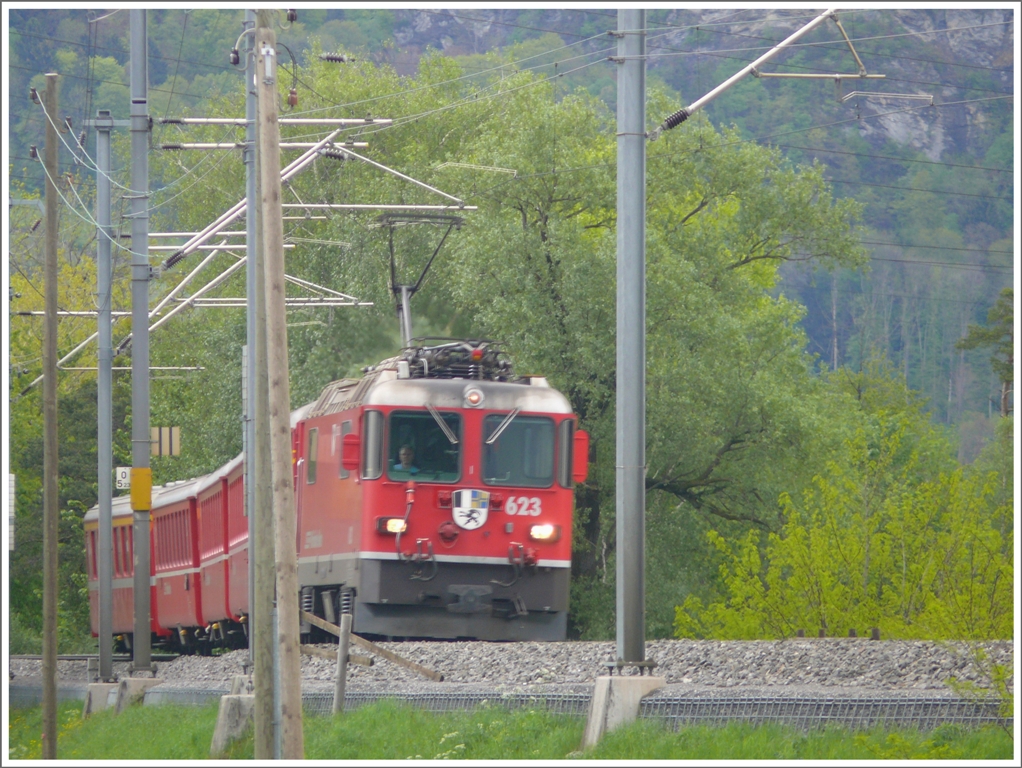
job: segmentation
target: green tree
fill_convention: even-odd
[[[1002,290],[998,299],[989,312],[986,327],[970,324],[967,335],[956,343],[956,349],[965,350],[990,347],[993,351],[989,362],[1002,383],[1000,408],[1002,418],[1010,413],[1014,370],[1013,359],[1014,349],[1013,302],[1013,288],[1007,287]]]
[[[943,430],[920,423],[918,403],[897,409],[888,395],[900,388],[894,377],[875,379],[874,398],[860,398],[855,432],[845,443],[845,451],[796,498],[782,493],[785,523],[779,532],[768,534],[765,547],[760,548],[760,532],[752,531],[735,543],[712,530],[708,537],[724,558],[719,570],[726,591],[708,604],[693,595],[676,609],[675,626],[677,636],[743,639],[792,637],[798,629],[824,628],[831,636],[878,626],[885,637],[933,639],[1005,639],[1013,633],[1012,505],[998,495],[998,472],[968,472],[949,461],[934,461],[935,447],[950,457],[951,446]]]

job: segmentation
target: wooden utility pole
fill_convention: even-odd
[[[258,92],[258,138],[260,186],[260,210],[259,221],[264,257],[266,324],[266,363],[269,379],[269,416],[273,493],[276,527],[275,533],[279,676],[278,684],[281,704],[281,759],[304,759],[304,746],[301,701],[301,670],[295,512],[292,466],[287,332],[286,327],[285,282],[281,196],[275,34],[269,26],[268,12],[259,11],[257,21],[256,43]]]
[[[262,761],[274,759],[277,727],[275,712],[276,690],[275,657],[275,582],[274,551],[275,543],[270,454],[268,381],[266,365],[266,327],[262,237],[258,229],[259,171],[256,59],[253,55],[248,57],[246,69],[246,117],[252,121],[252,130],[246,132],[246,140],[253,142],[248,151],[246,226],[248,237],[247,291],[251,294],[248,311],[250,315],[249,347],[250,361],[249,367],[250,419],[251,426],[246,481],[250,502],[249,573],[251,578],[249,624],[255,698],[254,720],[254,759]],[[255,54],[255,11],[246,11],[246,28],[253,28],[246,45]]]
[[[44,161],[47,178],[45,190],[45,282],[44,293],[46,314],[43,350],[44,371],[43,394],[44,443],[43,480],[43,636],[42,640],[43,706],[42,759],[57,759],[57,699],[56,676],[57,650],[58,558],[58,445],[57,414],[57,333],[58,289],[57,283],[58,211],[56,181],[58,173],[58,136],[56,123],[58,112],[58,74],[47,72],[45,93],[46,133]]]
[[[275,758],[275,703],[277,695],[277,683],[274,660],[275,590],[275,526],[271,472],[268,378],[266,364],[266,319],[264,295],[263,250],[260,242],[257,246],[256,275],[257,299],[255,357],[255,401],[252,475],[255,484],[254,503],[254,542],[250,542],[249,556],[254,559],[251,615],[253,619],[250,629],[253,634],[253,680],[256,699],[254,714],[254,757],[258,760],[269,760]]]

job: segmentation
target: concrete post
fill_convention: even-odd
[[[130,14],[130,95],[131,172],[132,324],[132,447],[131,502],[133,513],[134,571],[134,616],[131,672],[155,672],[151,659],[150,552],[150,523],[152,478],[150,462],[149,324],[148,201],[148,145],[150,132],[147,102],[147,60],[146,9],[131,9]]]
[[[112,292],[111,223],[111,133],[113,121],[109,110],[99,110],[97,114],[96,176],[97,192],[97,294],[98,314],[97,327],[98,341],[97,406],[98,416],[97,435],[99,524],[97,550],[99,589],[99,625],[98,629],[99,681],[105,683],[113,682],[112,655],[113,651],[112,608],[113,549],[112,540],[112,363],[113,359],[111,313]]]
[[[616,420],[616,533],[617,537],[616,622],[617,654],[619,661],[640,662],[645,660],[644,614],[645,419],[645,15],[645,11],[630,8],[618,11],[618,68],[617,255]]]

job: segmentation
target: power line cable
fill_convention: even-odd
[[[84,149],[84,147],[79,148],[81,151],[90,162],[86,162],[80,159],[78,155],[78,151],[67,142],[64,137],[62,131],[52,117],[48,115],[45,105],[41,98],[38,105],[46,119],[54,129],[59,139],[79,164],[84,165],[93,171],[101,172],[96,164]],[[103,173],[110,183],[125,191],[132,191],[129,187],[122,185],[107,174]]]
[[[87,161],[82,161],[75,150],[63,137],[58,127],[57,134],[62,142],[80,164],[84,165],[93,172],[100,173],[114,185],[127,192],[133,192],[130,188],[118,182],[105,172],[99,169],[95,161],[82,147],[82,153]],[[147,206],[147,211],[154,212],[198,183],[223,163],[227,156],[226,152],[218,158],[212,167],[208,169],[190,185],[169,198],[154,205]],[[180,176],[169,182],[159,189],[150,191],[150,199],[180,184],[200,167],[209,160],[210,155],[204,154],[198,163]],[[47,119],[57,128],[46,112],[44,104],[40,103],[43,113]],[[228,128],[221,137],[220,141],[225,140],[232,128]]]
[[[435,11],[424,9],[418,9],[420,12],[432,15],[479,22],[523,29],[547,33],[552,33],[561,36],[569,36],[581,38],[584,36],[573,33],[568,33],[555,30],[534,27],[507,22],[499,21],[495,19],[483,19],[466,16],[462,14],[448,11]]]
[[[211,167],[207,169],[189,185],[178,191],[169,198],[147,208],[150,212],[155,211],[164,206],[204,180],[209,175],[219,168],[229,156],[230,152],[222,152]],[[201,165],[209,160],[210,153],[206,152],[198,163],[183,174],[159,189],[151,192],[151,198],[170,189],[180,183],[189,176],[195,173]],[[221,138],[221,142],[228,137],[226,133]]]
[[[729,16],[710,21],[701,21],[685,24],[670,24],[666,22],[647,22],[647,31],[662,30],[676,30],[701,29],[706,27],[721,26],[727,24],[735,24],[734,20]],[[778,19],[776,21],[795,21],[818,18],[817,12],[806,14],[795,14]],[[863,9],[859,10],[853,9],[840,9],[841,15],[846,17],[853,14],[868,12],[872,9]],[[756,20],[751,19],[742,21],[748,24],[754,24]],[[754,8],[747,8],[732,15],[737,15],[747,10],[754,10]],[[600,14],[612,18],[617,14]]]
[[[996,96],[931,104],[911,106],[885,112],[880,112],[870,115],[860,116],[802,128],[787,130],[748,139],[722,143],[721,147],[753,142],[759,143],[763,141],[777,137],[802,133],[817,129],[829,128],[882,117],[924,109],[933,109],[1014,98],[1012,95]],[[650,155],[650,159],[671,157],[680,154],[689,154],[691,150],[686,150],[675,153],[664,152]]]
[[[966,300],[946,299],[934,297],[926,297],[901,294],[883,293],[868,291],[856,291],[838,290],[824,287],[820,290],[836,293],[841,295],[860,296],[864,296],[868,297],[877,296],[907,299],[913,301],[917,301],[941,303],[953,303],[969,305],[974,305],[983,301],[982,298],[974,300]]]
[[[419,8],[420,12],[470,21],[474,21],[524,29],[541,32],[581,38],[585,36],[573,33],[550,29],[534,27],[507,22],[469,17],[462,14],[449,11],[433,11]],[[576,13],[612,18],[616,18],[616,14],[604,14],[585,10],[564,9]],[[742,9],[733,14],[729,18],[744,13],[746,9]],[[681,30],[687,27],[680,27]],[[721,21],[715,23],[725,23]]]
[[[777,137],[803,133],[817,129],[830,128],[853,123],[921,109],[938,108],[1011,98],[1010,96],[997,96],[928,105],[917,105],[889,111],[795,129],[768,134],[762,136],[723,142],[715,147],[720,149],[749,143],[761,143]],[[537,178],[543,176],[614,167],[614,163],[596,163],[588,165],[552,171],[543,171],[525,175],[520,175],[515,178],[503,180],[484,190],[478,194],[485,194],[491,191],[526,178]],[[647,157],[647,163],[663,160],[667,160],[704,151],[706,148],[701,147],[695,150],[690,149],[650,153]]]
[[[456,102],[431,110],[413,115],[393,119],[391,125],[385,126],[367,126],[359,129],[361,135],[372,135],[381,131],[403,126],[432,115],[464,106],[470,103],[476,103],[507,95],[523,89],[547,83],[554,78],[565,76],[597,64],[605,63],[602,59],[573,68],[547,79],[536,79],[522,85],[499,91],[486,95],[486,91],[505,83],[507,78],[503,78],[498,82],[465,97]]]
[[[13,160],[18,160],[33,161],[36,159],[26,156],[12,154],[7,157]],[[62,165],[66,168],[71,168],[80,167],[80,164],[63,162]],[[128,169],[121,167],[123,168],[116,168],[111,170],[111,173],[121,173]],[[71,171],[61,171],[62,173]]]
[[[1009,196],[999,196],[960,192],[955,192],[948,190],[932,190],[921,188],[890,185],[860,181],[833,179],[826,179],[829,183],[846,184],[906,191],[916,191],[940,195],[957,196],[964,196],[984,199],[1003,200],[1011,201],[1013,198]]]
[[[49,179],[58,195],[72,213],[81,219],[94,227],[99,228],[99,223],[89,215],[87,207],[83,205],[86,210],[86,214],[80,214],[73,204],[69,202],[61,192],[58,184],[50,175],[41,158],[38,160],[45,174],[48,180]],[[130,253],[134,256],[135,254],[131,249],[118,242],[118,238],[111,238],[111,242],[115,247]],[[148,259],[148,253],[144,258]],[[75,194],[77,198],[77,192]]]
[[[88,21],[91,23],[95,23],[104,20],[117,14],[124,9],[117,9],[100,17],[93,19],[89,18]],[[87,19],[89,14],[91,14],[91,11],[87,11]]]
[[[860,240],[859,242],[864,244],[884,246],[889,246],[899,248],[914,248],[927,249],[948,250],[966,252],[971,252],[985,254],[993,253],[1009,255],[1014,255],[1013,251],[981,249],[960,247],[927,245],[917,244],[884,242],[876,241]]]
[[[1008,93],[1003,90],[978,86],[969,86],[953,83],[940,83],[928,81],[921,81],[904,78],[885,77],[883,82],[896,83],[904,83],[937,87],[942,88],[952,88],[965,91],[976,91],[1003,94]],[[680,51],[663,46],[659,46],[669,50],[676,51],[679,55],[684,54],[709,57],[748,64],[752,59],[743,58],[736,56],[720,55],[723,53],[762,49],[750,49],[746,48],[734,49],[718,49],[714,51]],[[814,71],[820,68],[811,66],[794,64],[786,62],[778,62],[777,66],[792,69],[808,71]],[[895,59],[900,57],[886,57]]]
[[[87,66],[86,97],[82,117],[82,124],[84,127],[91,111],[91,107],[94,70],[94,58],[93,53],[94,35],[98,36],[98,23],[91,20],[89,20],[88,26],[89,46],[86,50]],[[85,141],[81,142],[84,150]]]
[[[575,42],[534,55],[448,80],[439,83],[422,86],[368,99],[342,104],[337,104],[296,113],[296,115],[310,114],[332,108],[347,108],[382,99],[402,96],[419,91],[451,84],[484,74],[505,70],[509,67],[513,67],[534,59],[549,55],[558,51],[573,47],[592,40],[605,38],[605,33],[579,40]],[[615,51],[617,47],[611,46],[587,53],[561,60],[554,63],[547,63],[525,68],[519,67],[519,71],[528,71],[544,67],[555,66],[575,59],[598,55]],[[424,11],[436,15],[454,16],[471,20],[480,20],[454,14]],[[573,33],[562,33],[555,30],[540,30],[533,28],[542,31],[578,36]],[[321,98],[326,99],[303,82],[304,86]],[[592,13],[588,11],[577,11],[570,9],[577,13]],[[731,16],[736,16],[745,11],[741,10]],[[609,14],[591,14],[596,15],[609,16]]]
[[[806,151],[864,157],[879,159],[891,160],[901,163],[912,163],[938,165],[943,166],[996,172],[1001,173],[1015,173],[1012,169],[995,168],[938,161],[902,158],[894,156],[881,155],[812,147],[805,147],[783,144],[774,144],[773,146]]]
[[[93,78],[91,82],[110,84],[129,89],[130,84],[119,81],[113,81]],[[175,92],[180,96],[186,96],[198,99],[209,99],[209,94],[195,94],[181,91],[183,92]],[[63,73],[58,73],[61,77],[80,80],[91,80],[85,76]],[[36,70],[26,67],[10,63],[9,68],[22,70],[38,74]],[[171,93],[167,89],[153,86],[150,86],[147,91],[161,93]]]
[[[717,49],[705,52],[699,51],[681,51],[663,46],[655,46],[671,51],[663,54],[646,54],[647,60],[657,58],[698,55],[712,55],[722,53],[752,53],[769,51],[776,47],[776,42],[768,38],[756,37],[753,39],[762,39],[775,44],[770,46],[734,48],[730,49]],[[977,28],[993,26],[1001,26],[1012,22],[998,22],[992,24],[976,25],[967,27],[901,34],[897,35],[856,38],[849,38],[853,42],[857,42],[945,32],[963,31]],[[813,48],[822,48],[828,50],[838,50],[832,46],[838,45],[839,41],[826,41],[814,43],[791,43],[786,49]],[[1003,72],[999,69],[970,65],[964,65],[972,68]],[[950,66],[956,66],[945,62],[933,62]],[[735,34],[730,36],[750,37],[745,35]]]
[[[493,67],[440,82],[394,92],[393,93],[341,104],[333,104],[323,107],[295,113],[296,115],[305,115],[337,108],[348,108],[385,99],[402,97],[421,91],[440,87],[494,72],[503,72],[510,68],[517,68],[523,71],[527,71],[533,68],[523,68],[518,65],[553,53],[580,45],[590,40],[604,38],[601,34],[572,43],[521,59],[498,65]],[[574,58],[583,58],[613,51],[616,47],[609,47],[563,60],[568,62]],[[535,67],[552,66],[549,64],[542,64]]]
[[[1003,73],[1007,73],[1012,70],[986,66],[894,55],[875,51],[866,51],[857,49],[858,53],[881,58],[939,64],[944,66],[969,68]],[[852,42],[864,42],[904,37],[910,37],[949,32],[962,31],[993,26],[1001,26],[1013,23],[1008,21],[956,28],[949,28],[919,32],[902,33],[894,35],[851,38]],[[714,34],[766,41],[776,44],[780,41],[767,37],[720,30],[706,30]],[[821,43],[804,43],[788,47],[819,47],[836,51],[842,51],[846,47],[839,41],[830,41]]]
[[[187,29],[188,21],[191,12],[188,10],[183,10],[183,21],[181,38],[179,44],[179,49],[176,61],[174,75],[172,79],[170,96],[168,98],[164,118],[165,120],[169,114],[170,107],[173,99],[175,86],[181,62],[181,55],[183,51],[183,46]]]
[[[85,43],[48,36],[35,34],[21,31],[12,30],[12,34],[40,39],[56,43],[61,43],[83,47],[87,47]],[[190,59],[188,63],[194,66],[199,66],[224,71],[231,71],[233,67],[229,64],[214,64],[198,60]],[[127,55],[130,55],[130,50],[110,47],[110,46],[95,45],[96,50],[104,50]],[[160,56],[150,53],[148,56],[149,59],[161,61],[175,61],[174,57],[168,57]]]
[[[936,261],[926,260],[901,259],[870,256],[870,260],[875,261],[910,264],[917,265],[930,265],[945,266],[950,268],[967,270],[972,271],[1005,271],[1014,272],[1012,266]]]
[[[975,91],[1002,94],[1010,93],[1003,90],[978,86],[969,86],[953,83],[940,83],[928,81],[921,81],[904,78],[885,77],[883,82],[892,83],[904,83],[916,85],[922,85],[941,88],[952,88],[963,91]],[[680,51],[677,55],[685,55],[704,56],[747,64],[754,60],[735,56],[727,56],[715,51]],[[777,66],[806,71],[814,71],[820,68],[782,62],[778,62]],[[754,50],[758,49],[741,48],[739,49],[730,49],[731,52]],[[729,49],[718,49],[723,52],[728,52]],[[877,92],[878,96],[885,95],[881,92]],[[848,78],[855,78],[851,74]]]

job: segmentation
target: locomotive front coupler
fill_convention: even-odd
[[[414,554],[404,555],[410,563],[416,564],[416,568],[410,576],[410,580],[416,580],[429,581],[435,578],[438,572],[438,566],[434,554],[431,540],[427,538],[420,538],[416,540],[417,551]],[[432,573],[428,576],[423,576],[422,569],[423,564],[429,562],[432,566]],[[423,543],[426,547],[426,551],[423,551]]]

